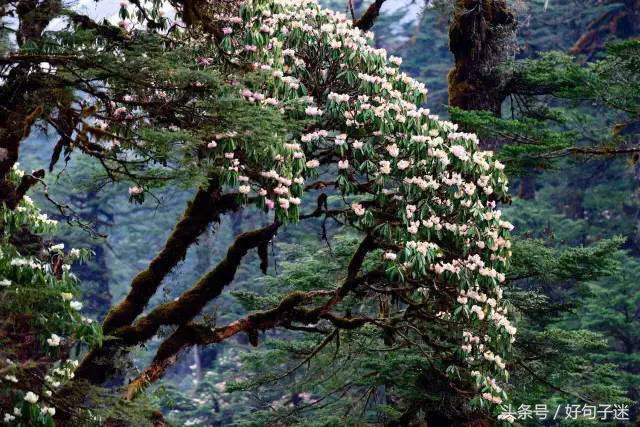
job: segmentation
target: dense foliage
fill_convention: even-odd
[[[120,5],[120,27],[86,17],[56,1],[34,2],[14,0],[1,10],[19,23],[2,48],[0,195],[3,202],[0,300],[2,353],[0,406],[6,424],[71,425],[138,423],[189,425],[462,425],[507,422],[540,425],[537,419],[520,417],[529,407],[610,404],[624,420],[635,418],[639,393],[637,269],[637,195],[634,189],[638,116],[638,41],[603,43],[634,34],[636,2],[614,2],[603,10],[598,1],[585,7],[554,2],[428,2],[422,15],[407,19],[400,10],[378,16],[384,1],[349,3],[351,18],[307,0],[254,0],[246,2],[133,2]],[[433,84],[432,109],[445,116],[446,71],[456,61],[448,79],[451,123],[425,108],[426,88],[409,74]],[[560,52],[539,52],[568,47],[588,54],[588,63]],[[515,16],[520,19],[522,52],[506,61],[515,49]],[[36,206],[50,207],[61,223],[57,228]],[[469,111],[468,105],[502,105],[501,111]],[[100,318],[96,323],[79,314],[81,288],[85,312]],[[505,171],[516,184],[517,194],[509,196]],[[30,175],[18,170],[18,160],[35,169]],[[541,21],[541,13],[552,13],[557,23]],[[600,25],[606,17],[621,25]],[[383,46],[406,57],[389,56]],[[58,16],[63,25],[47,27]]]

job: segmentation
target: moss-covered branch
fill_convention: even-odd
[[[220,342],[243,331],[248,334],[253,345],[257,345],[257,332],[281,326],[287,327],[296,322],[307,324],[315,323],[322,319],[327,320],[340,329],[355,329],[373,321],[373,319],[360,317],[356,318],[344,317],[331,313],[332,309],[351,291],[359,285],[377,277],[377,272],[358,276],[367,254],[376,247],[373,239],[369,234],[359,245],[351,260],[347,269],[347,276],[339,288],[332,291],[295,292],[288,295],[273,309],[257,312],[231,323],[226,326],[213,329],[205,325],[191,323],[182,325],[168,338],[162,343],[149,367],[129,385],[127,393],[129,399],[133,398],[143,387],[159,379],[170,366],[177,360],[177,356],[184,348],[196,345],[207,345]],[[301,306],[323,296],[331,296],[327,301],[314,308],[306,309]]]
[[[207,303],[219,296],[225,286],[231,283],[242,260],[249,250],[256,248],[272,239],[279,226],[278,222],[266,227],[241,234],[229,248],[225,258],[217,264],[215,268],[203,276],[195,285],[176,300],[159,306],[130,326],[126,325],[112,331],[111,334],[115,339],[107,342],[103,347],[94,349],[86,355],[76,372],[76,377],[81,380],[85,380],[95,384],[103,383],[114,371],[115,355],[130,346],[142,343],[153,337],[160,327],[166,325],[185,325],[198,315]]]
[[[219,222],[221,214],[238,208],[234,194],[220,194],[221,189],[217,180],[212,180],[206,189],[200,189],[185,211],[182,218],[177,224],[162,249],[150,263],[147,268],[136,275],[132,282],[130,291],[124,300],[110,310],[103,323],[104,334],[109,334],[121,327],[130,325],[144,309],[164,278],[185,256],[188,249],[206,229],[211,222]]]

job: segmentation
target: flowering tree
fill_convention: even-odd
[[[243,332],[257,346],[259,331],[277,328],[293,329],[327,321],[338,331],[370,327],[429,355],[431,365],[450,387],[472,405],[466,411],[490,411],[507,397],[500,384],[508,379],[506,359],[516,331],[508,319],[501,288],[510,255],[509,223],[503,220],[496,204],[507,199],[507,185],[501,164],[479,148],[477,139],[420,107],[427,93],[424,86],[398,70],[401,60],[371,46],[372,34],[364,33],[343,15],[322,9],[311,0],[256,0],[222,7],[195,2],[173,5],[189,28],[183,32],[173,27],[168,39],[151,31],[170,23],[160,12],[161,3],[134,3],[134,11],[149,29],[129,32],[88,22],[84,17],[73,16],[75,25],[99,35],[97,49],[60,37],[77,56],[50,55],[44,59],[59,68],[43,70],[42,57],[14,56],[13,61],[39,74],[55,74],[77,98],[52,108],[19,108],[30,121],[45,120],[62,135],[51,161],[54,165],[62,151],[78,150],[100,161],[111,181],[131,181],[130,200],[141,202],[159,186],[185,181],[199,188],[162,250],[132,281],[129,295],[109,311],[101,327],[109,339],[91,349],[75,372],[75,380],[57,395],[68,397],[82,380],[98,385],[114,374],[119,356],[129,348],[149,341],[163,326],[175,329],[161,344],[150,366],[128,386],[127,398],[133,398],[145,385],[160,378],[182,350],[190,346],[215,344]],[[274,306],[219,327],[198,319],[207,305],[231,285],[245,254],[256,248],[264,273],[269,265],[267,246],[280,229],[314,218],[330,218],[358,232],[362,239],[352,254],[342,281],[330,289],[321,288],[288,294]],[[162,282],[211,223],[237,209],[257,209],[268,225],[238,235],[222,260],[177,299],[143,311]],[[379,297],[391,297],[400,302],[394,312],[374,310]],[[3,162],[17,159],[17,148],[24,135],[18,135]],[[339,195],[340,203],[329,203],[329,195]],[[360,300],[357,311],[345,302]],[[125,20],[133,13],[123,6],[122,15]]]
[[[0,237],[0,311],[2,318],[0,325],[0,340],[2,344],[0,368],[1,375],[0,392],[4,408],[3,420],[6,424],[28,422],[34,425],[52,425],[56,409],[52,399],[53,391],[69,381],[79,361],[70,358],[71,348],[75,342],[84,342],[90,345],[99,345],[101,340],[100,329],[92,320],[81,315],[82,304],[75,299],[78,292],[77,280],[70,270],[72,262],[86,259],[89,251],[76,249],[65,250],[64,244],[53,244],[40,238],[38,234],[51,232],[56,226],[56,222],[38,209],[28,196],[23,196],[14,210],[4,206],[0,207],[2,230]],[[6,177],[14,184],[21,182],[25,176],[23,171],[14,166]]]

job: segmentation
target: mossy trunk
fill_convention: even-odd
[[[516,26],[515,16],[504,0],[457,0],[456,7],[449,33],[449,45],[455,59],[455,63],[448,76],[449,90],[449,105],[468,110],[478,110],[489,111],[499,117],[502,104],[507,95],[506,88],[510,78],[509,73],[502,66],[514,58],[517,45],[515,32]]]

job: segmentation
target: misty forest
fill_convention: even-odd
[[[0,424],[10,426],[438,426],[640,426],[640,0],[4,0],[0,2]]]

